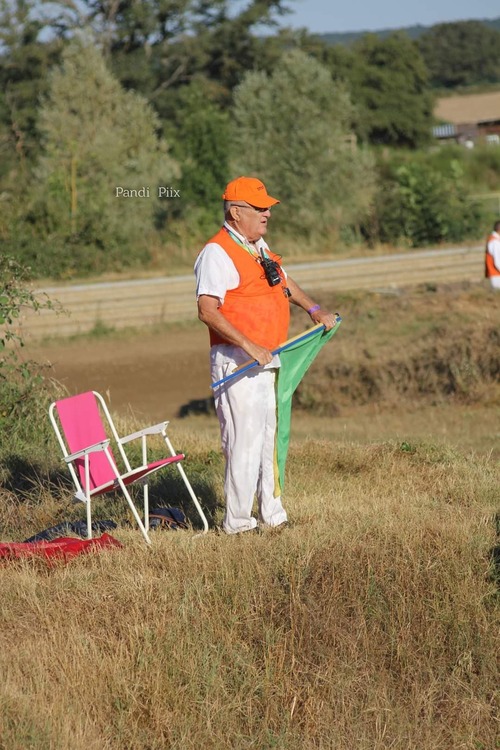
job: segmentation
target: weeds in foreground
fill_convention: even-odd
[[[291,447],[286,496],[293,525],[281,533],[227,537],[213,533],[194,540],[189,532],[157,532],[148,550],[136,531],[117,531],[125,548],[49,567],[39,562],[7,563],[0,568],[2,595],[0,666],[0,747],[5,748],[90,749],[253,748],[367,750],[393,748],[404,750],[494,749],[496,735],[498,627],[498,596],[490,555],[495,543],[496,465],[487,457],[477,458],[430,445],[389,443],[369,446],[312,441]],[[188,448],[199,471],[216,486],[220,465],[209,460],[214,446],[194,441]],[[7,521],[2,503],[1,525]],[[38,498],[50,508],[49,497]]]

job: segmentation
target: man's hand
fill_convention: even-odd
[[[337,321],[337,315],[321,308],[310,315],[311,319],[315,324],[321,324],[325,325],[325,330],[331,330],[335,325]]]
[[[270,363],[273,358],[273,354],[267,349],[256,344],[252,344],[245,347],[245,349],[252,359],[256,360],[260,365],[266,365]]]
[[[316,324],[324,324],[326,330],[330,330],[335,326],[337,317],[336,314],[329,311],[318,306],[301,288],[290,276],[287,276],[287,284],[291,293],[290,301],[300,307],[307,312],[312,308],[319,308],[310,313],[311,320]]]
[[[218,298],[207,295],[201,295],[198,300],[198,316],[201,321],[214,330],[223,338],[230,343],[240,347],[248,354],[250,358],[255,360],[261,365],[269,364],[272,360],[273,356],[269,350],[257,344],[246,337],[227,320],[220,311]]]

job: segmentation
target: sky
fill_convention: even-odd
[[[404,2],[404,0],[341,0],[336,2],[332,0],[288,0],[288,6],[294,10],[280,19],[280,25],[296,28],[304,27],[315,33],[358,31],[374,31],[387,28],[397,28],[419,24],[427,26],[442,22],[474,19],[479,20],[485,18],[491,19],[500,17],[500,0],[476,0],[472,2],[464,0],[419,0],[419,2]]]

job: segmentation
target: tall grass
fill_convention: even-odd
[[[228,537],[213,532],[195,540],[190,532],[157,532],[149,549],[136,531],[123,529],[116,532],[124,548],[48,566],[40,561],[3,564],[0,568],[2,599],[0,637],[0,747],[9,750],[84,750],[135,750],[253,748],[363,750],[398,748],[402,750],[494,749],[497,736],[495,718],[498,683],[498,597],[490,558],[495,542],[496,465],[489,456],[465,455],[429,444],[387,443],[369,446],[313,441],[292,445],[287,478],[286,502],[293,524],[284,531]],[[220,498],[220,463],[213,458],[216,444],[194,438],[186,447],[197,469]],[[4,491],[0,522],[5,529],[6,509],[16,501]],[[39,505],[52,503],[46,490],[40,490]],[[18,522],[29,532],[29,513]]]
[[[489,291],[450,289],[448,294],[423,293],[386,299],[365,295],[340,298],[344,329],[331,348],[325,347],[298,394],[303,406],[321,393],[324,412],[338,414],[322,431],[329,439],[308,439],[320,416],[303,410],[299,441],[291,443],[284,498],[292,523],[285,531],[227,537],[217,532],[222,516],[222,460],[217,436],[205,420],[179,426],[188,474],[211,522],[208,536],[194,538],[193,531],[152,531],[153,545],[147,549],[139,533],[123,524],[128,515],[123,501],[96,501],[94,518],[115,518],[123,548],[52,564],[37,560],[0,563],[0,750],[247,750],[493,750],[498,747],[498,594],[500,549],[498,503],[498,432],[485,447],[483,431],[468,430],[470,441],[481,435],[481,452],[452,448],[443,437],[425,442],[416,438],[433,408],[435,422],[457,407],[456,437],[468,424],[460,408],[489,410],[492,430],[498,398],[498,303]],[[47,425],[45,394],[27,412],[21,428],[4,431],[0,445],[0,531],[3,540],[21,540],[55,523],[83,516],[83,507],[70,505],[71,490]],[[190,505],[174,472],[156,476],[150,503]],[[364,402],[364,445],[341,437],[343,420]],[[131,417],[117,415],[118,430],[125,435],[141,426]],[[399,440],[381,440],[375,433],[385,408],[385,435],[399,433]],[[368,408],[377,416],[367,428]]]

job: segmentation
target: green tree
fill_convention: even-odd
[[[422,57],[415,42],[402,33],[395,33],[384,39],[371,34],[363,36],[353,47],[354,63],[349,79],[353,100],[360,109],[359,126],[360,135],[367,137],[372,144],[403,146],[415,148],[429,141],[431,133],[433,102],[428,83],[427,71]]]
[[[156,197],[158,184],[171,184],[178,171],[176,164],[168,154],[165,142],[157,138],[159,123],[157,116],[141,96],[133,92],[125,92],[107,69],[100,51],[94,45],[75,42],[65,50],[62,66],[52,73],[49,94],[40,111],[39,126],[43,139],[43,154],[37,169],[37,187],[34,191],[34,204],[30,218],[50,242],[61,250],[57,260],[67,272],[87,270],[98,271],[108,267],[120,267],[134,261],[135,245],[144,249],[144,238],[152,228],[159,203]],[[117,195],[117,187],[137,190],[149,188],[149,197],[129,198]],[[33,265],[40,265],[40,259],[35,257]],[[75,253],[68,253],[68,241]],[[54,263],[53,272],[59,267]]]
[[[345,226],[356,224],[370,202],[373,186],[372,162],[368,152],[356,146],[351,136],[352,105],[347,91],[334,83],[327,69],[300,50],[293,50],[284,54],[279,64],[270,76],[263,72],[249,72],[235,91],[233,113],[232,160],[233,174],[257,174],[281,200],[282,204],[276,211],[275,224],[289,235],[301,237],[341,230]]]
[[[173,144],[173,154],[181,166],[181,175],[179,183],[182,200],[175,203],[176,215],[182,220],[189,220],[190,230],[196,230],[197,226],[202,234],[207,232],[220,217],[220,198],[222,186],[229,180],[228,150],[227,145],[229,137],[229,116],[218,105],[207,99],[205,82],[196,80],[180,90],[176,98],[177,105],[174,118],[168,121],[165,129]]]
[[[47,92],[48,71],[59,60],[63,45],[60,40],[54,40],[41,42],[39,38],[43,25],[41,21],[32,17],[33,3],[22,0],[12,1],[0,0],[0,178],[4,177],[12,170],[17,170],[14,179],[19,180],[19,173],[38,151],[39,135],[36,128],[37,110],[39,97]]]
[[[430,82],[434,87],[453,88],[457,86],[500,81],[500,32],[478,21],[462,21],[464,22],[446,23],[436,25],[422,35],[418,41],[418,45],[429,72]]]
[[[222,10],[217,23],[213,25],[206,37],[206,60],[204,68],[210,80],[220,82],[223,88],[222,93],[226,95],[225,103],[229,104],[231,94],[234,88],[242,79],[245,73],[250,70],[264,70],[269,71],[272,64],[272,56],[268,46],[267,37],[254,33],[255,27],[275,26],[274,16],[286,14],[288,10],[283,0],[252,0],[237,14],[229,14],[230,3],[222,1]]]
[[[235,11],[231,0],[152,0],[145,2],[126,0],[118,2],[95,0],[81,0],[77,3],[56,0],[49,3],[48,24],[60,34],[67,35],[84,26],[90,27],[98,41],[110,56],[113,71],[123,85],[140,91],[153,103],[163,118],[172,114],[169,97],[164,97],[167,90],[186,84],[201,74],[214,83],[221,101],[229,102],[231,90],[246,70],[262,66],[267,59],[265,38],[254,34],[255,27],[272,26],[276,17],[287,12],[284,0],[250,0]]]

